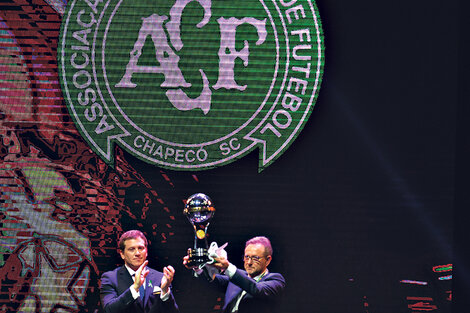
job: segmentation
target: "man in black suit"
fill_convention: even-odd
[[[137,230],[132,230],[124,233],[120,238],[119,243],[119,252],[125,264],[112,271],[106,272],[102,275],[100,289],[101,301],[103,308],[106,313],[123,313],[127,312],[138,313],[171,313],[178,312],[178,308],[170,289],[170,285],[173,279],[175,271],[172,266],[168,266],[163,269],[163,273],[147,267],[147,240],[143,233]]]
[[[248,240],[245,245],[244,264],[245,271],[238,269],[223,256],[217,257],[212,265],[219,269],[222,273],[214,276],[213,282],[225,290],[225,296],[223,310],[224,313],[269,313],[275,312],[278,307],[278,302],[282,294],[285,287],[285,279],[280,273],[270,273],[267,268],[272,259],[272,247],[268,238],[261,236]],[[188,260],[188,255],[183,259],[183,263],[186,267]]]

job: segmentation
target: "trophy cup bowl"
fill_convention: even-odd
[[[210,260],[208,256],[207,229],[214,215],[215,211],[212,200],[206,195],[202,193],[197,193],[192,195],[187,200],[183,212],[184,214],[192,225],[194,230],[194,247],[188,249],[188,254],[189,258],[188,262],[188,266],[193,267],[195,266],[202,267]]]

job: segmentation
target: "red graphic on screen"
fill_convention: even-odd
[[[0,298],[0,306],[4,312],[16,312],[27,301],[33,304],[36,312],[53,312],[60,308],[72,312],[85,312],[89,311],[88,303],[97,303],[99,298],[98,283],[98,272],[96,266],[79,250],[69,243],[60,238],[48,237],[41,237],[36,234],[36,238],[21,243],[10,256],[5,264],[0,270],[0,277],[2,298]]]
[[[172,236],[173,211],[166,204],[164,199],[128,161],[122,151],[116,150],[116,168],[109,167],[96,156],[82,139],[71,120],[61,94],[57,66],[57,45],[62,15],[46,1],[31,1],[17,0],[3,3],[0,12],[0,181],[0,307],[2,312],[28,311],[43,312],[65,311],[70,312],[93,312],[99,308],[98,281],[99,275],[98,264],[107,264],[111,256],[115,256],[117,239],[126,227],[143,227],[149,238],[164,243]],[[173,183],[168,175],[155,169],[167,188],[173,188]],[[152,222],[147,220],[152,209]]]
[[[407,297],[407,300],[412,303],[408,305],[408,309],[409,308],[413,311],[432,311],[437,310],[437,306],[432,303],[434,299],[427,297]]]

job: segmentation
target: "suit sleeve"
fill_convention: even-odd
[[[164,308],[164,312],[170,312],[175,313],[179,312],[179,309],[172,292],[171,291],[171,287],[170,289],[169,298],[163,301],[162,301],[160,297],[158,297],[159,299],[159,304],[160,302],[163,308]]]
[[[263,281],[257,282],[253,279],[247,276],[242,272],[238,269],[230,280],[230,281],[244,290],[249,294],[255,298],[272,298],[276,297],[282,293],[285,287],[285,279],[281,274],[277,273],[273,273],[269,274]]]
[[[128,289],[120,295],[118,295],[116,277],[112,278],[116,274],[113,272],[107,272],[102,275],[101,280],[100,295],[103,308],[106,313],[116,313],[125,312],[127,307],[132,304],[135,300],[132,296],[130,289]]]
[[[220,289],[225,291],[227,287],[229,282],[229,278],[225,275],[221,274],[216,274],[218,275],[215,275],[213,280],[210,282],[213,283]]]
[[[174,297],[172,290],[172,286],[170,286],[168,297],[164,301],[161,297],[160,293],[150,295],[147,301],[149,301],[151,307],[149,313],[159,312],[166,313],[175,313],[179,312],[179,310]],[[161,280],[163,276],[163,273],[157,271],[150,268],[150,272],[146,279],[160,284]]]

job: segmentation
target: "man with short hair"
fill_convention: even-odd
[[[123,313],[127,312],[138,313],[165,313],[178,312],[178,308],[170,289],[170,285],[173,279],[175,271],[172,266],[168,266],[163,269],[163,273],[147,267],[147,240],[143,233],[137,230],[133,230],[123,233],[119,241],[118,250],[122,259],[124,260],[124,266],[119,267],[112,271],[106,272],[102,275],[100,289],[101,301],[103,308],[106,313]]]
[[[267,268],[272,260],[272,248],[269,239],[263,236],[259,236],[251,239],[246,242],[245,249],[245,253],[243,258],[245,271],[238,269],[223,256],[216,258],[212,265],[219,269],[223,273],[214,276],[213,282],[225,290],[225,296],[223,308],[223,313],[270,313],[275,312],[278,305],[278,301],[285,288],[285,279],[280,273],[270,273]],[[187,264],[189,257],[185,256],[182,263],[189,268]]]

